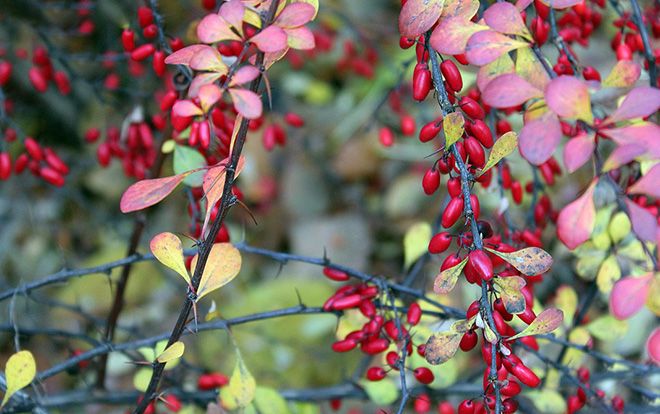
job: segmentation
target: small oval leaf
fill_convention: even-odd
[[[510,264],[526,276],[532,276],[544,273],[549,270],[553,262],[552,256],[542,249],[537,247],[528,247],[517,251],[509,253],[504,253],[488,248],[485,249],[498,256]]]
[[[158,363],[166,363],[173,360],[177,359],[183,356],[185,349],[185,345],[182,341],[178,341],[167,347],[157,358]]]
[[[450,292],[454,288],[461,273],[467,263],[468,259],[467,257],[458,264],[452,267],[440,272],[436,277],[434,284],[434,290],[436,293],[443,294]]]
[[[0,407],[3,407],[10,399],[14,394],[31,383],[36,374],[36,363],[31,351],[23,350],[11,355],[7,361],[5,367],[6,391]]]
[[[563,320],[563,313],[561,310],[554,308],[549,308],[540,313],[524,330],[508,339],[510,341],[522,337],[550,333],[560,326]]]
[[[165,232],[157,235],[150,241],[150,249],[156,259],[164,265],[175,271],[184,278],[185,281],[190,285],[191,281],[185,265],[181,240],[173,233]]]

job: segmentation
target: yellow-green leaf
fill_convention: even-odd
[[[407,268],[411,265],[428,250],[428,244],[432,236],[432,227],[426,222],[419,222],[412,225],[405,234],[403,242],[404,246],[404,256],[405,268]]]
[[[567,326],[572,325],[574,315],[577,309],[578,301],[577,294],[573,288],[567,285],[561,285],[557,290],[555,300],[555,306],[559,309],[564,313],[564,321]]]
[[[150,250],[158,261],[176,272],[183,277],[186,282],[191,286],[191,280],[185,265],[183,253],[182,241],[175,235],[173,233],[165,232],[157,235],[150,241]]]
[[[619,320],[610,315],[604,315],[590,322],[586,327],[591,335],[602,341],[610,342],[619,339],[625,335],[628,329],[627,321]]]
[[[494,280],[494,282],[500,289],[500,296],[507,312],[513,314],[517,314],[524,311],[526,302],[522,293],[521,290],[526,285],[526,281],[522,277],[516,276],[511,276],[509,277],[499,277]]]
[[[137,391],[144,392],[147,390],[149,382],[150,382],[152,374],[152,369],[148,368],[139,368],[133,377],[133,383],[134,387]]]
[[[185,349],[185,345],[182,341],[178,341],[166,348],[157,358],[158,363],[166,363],[173,360],[180,358],[184,353]]]
[[[637,62],[622,60],[617,62],[617,63],[602,83],[602,87],[630,87],[639,79],[641,72],[641,67]]]
[[[256,381],[247,368],[240,354],[237,349],[237,361],[228,385],[220,390],[220,398],[224,406],[230,410],[247,407],[255,397],[256,389]]]
[[[212,246],[197,292],[198,300],[228,283],[236,277],[240,270],[241,266],[241,256],[239,251],[231,243],[217,243]],[[196,255],[192,260],[191,268],[195,269],[198,256]]]
[[[454,288],[461,273],[467,263],[468,259],[467,257],[458,264],[450,268],[444,270],[439,273],[436,277],[434,284],[434,291],[437,293],[442,294],[450,292]]]
[[[616,255],[611,254],[602,263],[599,269],[596,279],[597,286],[602,293],[609,294],[613,287],[615,282],[621,278],[621,269],[617,261]]]
[[[390,380],[386,379],[377,382],[362,380],[359,383],[366,393],[371,401],[377,405],[382,406],[387,406],[392,404],[399,398],[399,390],[397,384]]]
[[[274,389],[266,387],[257,387],[255,392],[254,403],[259,413],[280,414],[288,414],[291,412],[288,408],[286,400]]]
[[[509,263],[526,276],[532,276],[544,273],[551,267],[553,260],[551,256],[545,251],[537,247],[530,247],[509,253],[504,253],[488,248],[485,249],[498,256]]]
[[[533,403],[540,413],[549,414],[562,413],[566,411],[566,403],[564,398],[557,391],[545,388],[541,390],[532,390],[525,393],[525,394]]]
[[[443,121],[443,127],[445,138],[445,150],[448,150],[450,146],[457,142],[463,134],[464,130],[464,125],[465,121],[463,115],[459,112],[454,112],[446,115]]]
[[[647,298],[646,305],[652,313],[653,312],[656,316],[660,316],[660,273],[656,273],[653,279],[649,288],[649,293]]]
[[[616,244],[622,240],[631,233],[631,223],[626,213],[624,212],[618,212],[613,215],[607,229],[612,242]]]
[[[10,356],[6,363],[5,369],[6,391],[0,407],[3,407],[10,399],[14,394],[31,383],[36,374],[36,363],[31,351],[24,350],[16,353]]]
[[[481,175],[497,164],[502,159],[512,153],[516,148],[518,144],[517,135],[514,131],[509,131],[500,137],[494,144],[487,161],[483,168],[478,174]]]
[[[581,350],[569,347],[566,352],[562,361],[562,364],[572,368],[576,368],[581,365],[584,358],[584,354]],[[584,327],[578,327],[573,329],[568,336],[569,341],[576,344],[581,345],[585,345],[591,341],[591,337],[589,333]]]
[[[549,308],[540,313],[524,330],[508,339],[511,340],[526,336],[530,336],[549,333],[559,327],[563,320],[563,313],[561,310],[554,308]]]

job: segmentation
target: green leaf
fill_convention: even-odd
[[[365,380],[359,382],[360,386],[365,390],[371,401],[380,406],[387,406],[393,404],[398,399],[399,391],[397,384],[393,381],[386,379],[376,382]]]
[[[563,320],[563,313],[561,310],[554,308],[549,308],[540,313],[524,330],[513,336],[507,339],[510,341],[522,337],[549,333],[559,327]]]
[[[494,144],[492,149],[489,155],[488,160],[483,168],[479,173],[480,176],[494,166],[505,157],[512,153],[516,148],[518,144],[516,132],[510,131],[501,136]]]
[[[598,318],[589,323],[586,327],[589,333],[597,339],[607,342],[611,342],[621,338],[625,335],[628,329],[628,325],[627,321],[619,320],[610,315],[606,315]]]
[[[596,278],[596,282],[600,292],[608,295],[611,292],[615,282],[621,278],[621,269],[617,261],[616,255],[612,254],[607,257],[602,263],[600,267]]]
[[[450,268],[444,270],[439,273],[436,277],[434,283],[434,291],[437,293],[442,294],[450,292],[454,288],[461,273],[467,263],[468,259],[467,257],[458,264]]]
[[[279,414],[289,414],[290,412],[286,400],[274,389],[266,387],[257,387],[253,404],[254,404],[260,413]]]
[[[156,358],[159,363],[166,363],[170,361],[175,360],[183,356],[185,349],[185,345],[182,341],[177,341],[167,348]]]
[[[206,159],[196,150],[187,146],[177,145],[174,148],[173,167],[176,175],[189,171],[201,168],[206,166]],[[188,185],[196,188],[202,184],[204,173],[203,171],[198,171],[191,174],[186,177],[183,182]]]
[[[432,236],[432,229],[429,223],[423,222],[419,222],[412,225],[405,234],[403,242],[404,246],[404,264],[405,268],[409,268],[414,262],[427,252],[428,248],[428,244]]]
[[[133,385],[136,390],[141,392],[145,392],[151,379],[152,373],[152,369],[148,368],[139,368],[133,377]]]
[[[551,267],[553,260],[551,256],[545,251],[537,247],[529,247],[510,253],[504,253],[488,248],[485,249],[506,261],[526,276],[532,276],[544,273]]]
[[[7,361],[5,367],[6,391],[0,407],[3,407],[10,399],[14,394],[31,383],[36,374],[36,363],[31,351],[24,350],[13,354]]]
[[[238,349],[236,351],[237,361],[228,385],[220,390],[220,398],[224,406],[230,410],[247,407],[254,399],[256,392],[256,381],[247,368]]]

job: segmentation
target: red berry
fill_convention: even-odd
[[[449,60],[446,60],[441,63],[440,68],[443,76],[452,90],[459,93],[463,86],[462,76],[461,76],[460,72],[454,62]]]
[[[467,137],[464,141],[464,146],[466,150],[469,157],[469,163],[474,166],[478,168],[482,168],[485,164],[485,153],[483,148],[481,144],[478,140],[473,137]]]
[[[130,29],[129,28],[125,28],[122,32],[121,38],[123,49],[127,52],[132,52],[135,48],[135,36],[134,32]]]
[[[382,127],[379,131],[379,140],[383,146],[388,147],[394,144],[394,135],[390,128],[384,127]]]
[[[450,245],[452,241],[452,237],[450,233],[446,232],[441,232],[432,237],[429,243],[428,249],[429,253],[434,254],[438,254],[443,252],[447,250]]]
[[[415,120],[411,115],[405,114],[401,116],[400,121],[400,127],[403,135],[408,136],[410,136],[414,135],[416,127]]]
[[[223,386],[229,384],[229,378],[221,373],[209,373],[200,375],[197,385],[199,390],[212,390]]]
[[[299,115],[295,113],[291,112],[285,114],[284,119],[284,121],[289,125],[293,127],[298,128],[304,126],[304,119]]]
[[[516,376],[522,383],[532,388],[537,387],[541,381],[537,375],[530,369],[523,364],[519,363],[513,366],[513,370],[512,374]]]
[[[443,227],[448,228],[454,225],[463,212],[464,202],[462,197],[453,197],[449,202],[444,211],[442,215],[441,223]]]
[[[440,172],[433,167],[426,171],[422,181],[422,186],[425,194],[430,195],[434,193],[439,188],[440,182]]]
[[[346,272],[336,269],[328,267],[324,267],[323,272],[324,275],[328,278],[334,281],[346,281],[350,279],[350,277]]]
[[[427,96],[431,89],[432,83],[431,77],[431,73],[426,63],[418,63],[414,70],[413,81],[413,98],[418,101],[423,101]]]
[[[470,265],[473,267],[482,280],[488,281],[493,278],[493,265],[491,260],[489,256],[482,250],[474,250],[469,253],[468,257]]]
[[[144,60],[153,54],[156,50],[155,46],[149,43],[140,46],[133,50],[130,54],[131,59],[137,62],[143,61]]]
[[[624,401],[619,395],[615,395],[612,399],[611,402],[612,406],[617,413],[621,413],[624,411],[624,407],[625,405]]]
[[[173,412],[178,412],[182,409],[182,405],[181,401],[177,396],[172,394],[169,394],[165,396],[164,395],[163,400],[169,410]]]
[[[59,91],[63,95],[68,95],[71,91],[71,87],[69,79],[65,73],[61,71],[56,71],[53,76],[53,79]]]
[[[381,367],[372,367],[367,370],[366,374],[366,378],[370,381],[379,381],[386,377],[387,372]]]
[[[430,411],[431,407],[431,403],[430,399],[427,394],[423,394],[421,395],[415,399],[413,406],[414,410],[417,414],[422,414],[427,413]]]
[[[65,182],[64,178],[61,173],[54,169],[50,167],[42,167],[39,171],[39,175],[47,182],[55,186],[59,187],[63,186]]]
[[[45,92],[47,90],[48,86],[47,80],[43,72],[39,68],[35,67],[31,67],[28,72],[28,77],[31,83],[36,90],[41,93]]]
[[[9,153],[5,152],[0,152],[0,180],[5,180],[9,178],[11,174],[11,158]]]
[[[39,161],[43,159],[43,152],[40,146],[34,139],[30,137],[26,137],[24,143],[26,149],[31,158],[35,160]]]
[[[425,367],[417,367],[413,372],[416,380],[421,383],[424,384],[430,384],[435,378],[433,373],[429,368]]]
[[[417,302],[413,302],[409,307],[408,309],[407,316],[407,320],[408,324],[414,326],[418,324],[421,318],[422,314],[422,310],[420,306]]]
[[[588,383],[590,379],[590,372],[588,368],[584,367],[579,367],[576,373],[576,375],[580,382],[584,383]]]
[[[463,96],[459,101],[458,105],[460,106],[463,112],[471,118],[476,119],[484,119],[485,115],[484,109],[479,105],[477,101],[467,96]]]
[[[343,310],[358,307],[362,299],[361,295],[357,294],[346,295],[335,300],[332,306],[332,309],[337,310]]]
[[[486,148],[491,148],[493,145],[493,137],[490,129],[483,120],[477,119],[470,127],[472,135]]]
[[[45,156],[45,160],[50,166],[61,174],[65,175],[69,173],[69,168],[64,162],[54,151],[47,147],[44,151]]]
[[[600,73],[592,66],[588,66],[583,68],[583,76],[585,80],[599,81],[600,83],[601,79]]]
[[[9,80],[11,76],[12,70],[12,66],[10,62],[4,61],[0,61],[0,87],[5,85]]]
[[[511,184],[511,189],[512,197],[514,201],[516,204],[520,204],[522,201],[523,194],[522,187],[519,181],[513,181]]]
[[[458,414],[474,414],[475,410],[475,405],[472,400],[464,400],[459,404],[458,409]]]
[[[442,119],[437,119],[424,125],[421,129],[419,135],[419,140],[422,142],[427,142],[433,139],[438,135],[442,128]]]
[[[467,352],[473,349],[476,345],[478,341],[478,335],[472,330],[468,330],[462,337],[460,343],[460,347],[462,351]]]
[[[333,343],[332,346],[333,351],[338,352],[347,352],[353,349],[357,346],[357,341],[353,339],[343,339],[345,340],[340,340]]]
[[[451,197],[457,197],[462,194],[461,193],[461,182],[459,178],[457,177],[451,177],[447,182],[447,188],[448,192]]]
[[[629,46],[625,43],[621,43],[616,49],[616,58],[619,62],[623,60],[628,61],[632,60],[632,51]]]
[[[382,352],[386,350],[389,346],[389,341],[384,338],[378,338],[362,344],[361,349],[365,354],[374,355]]]
[[[154,18],[152,10],[148,7],[144,6],[140,6],[137,11],[138,20],[138,24],[143,28],[153,23],[154,22]]]
[[[154,73],[158,76],[163,76],[166,70],[165,57],[165,53],[160,50],[156,50],[153,55],[152,66]]]

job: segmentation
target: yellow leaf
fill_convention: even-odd
[[[152,373],[152,369],[148,368],[140,368],[135,374],[133,378],[133,385],[135,389],[141,392],[145,392],[151,379]]]
[[[479,172],[479,176],[486,172],[495,165],[502,159],[512,153],[516,148],[518,144],[517,135],[514,131],[509,131],[503,135],[495,142],[491,151],[490,152],[488,160],[481,171]]]
[[[186,282],[191,286],[191,280],[184,262],[183,249],[181,241],[176,235],[168,232],[157,234],[150,242],[150,249],[157,260],[163,264],[176,272],[183,277]]]
[[[509,263],[526,276],[532,276],[544,273],[551,267],[553,260],[551,256],[545,251],[537,247],[530,247],[509,253],[504,253],[488,248],[485,249],[498,256]]]
[[[660,273],[656,273],[651,283],[647,300],[646,305],[656,316],[660,316]]]
[[[16,392],[30,384],[36,375],[36,365],[34,357],[30,351],[24,350],[25,351],[20,351],[10,356],[6,363],[5,369],[6,391],[0,407],[4,406]]]
[[[641,72],[641,67],[637,62],[623,60],[618,62],[602,83],[602,87],[630,87],[639,79]]]
[[[463,135],[464,129],[464,123],[465,121],[462,114],[459,112],[454,112],[447,115],[444,119],[443,123],[443,127],[445,138],[445,150],[448,150],[450,146],[457,142],[459,138]]]
[[[562,361],[562,364],[572,368],[576,368],[581,365],[585,354],[581,350],[569,347],[566,352]],[[578,327],[573,329],[568,336],[568,340],[573,343],[581,345],[585,345],[591,341],[591,336],[586,328]]]
[[[404,246],[404,265],[406,269],[411,265],[428,250],[428,244],[432,236],[432,229],[429,223],[423,222],[419,222],[412,225],[405,234],[403,242]]]
[[[609,294],[613,287],[615,282],[621,278],[621,270],[617,260],[616,255],[609,255],[602,263],[599,269],[596,279],[597,286],[602,293]]]
[[[555,301],[555,306],[561,310],[564,314],[564,321],[567,326],[571,326],[573,322],[573,318],[575,313],[577,309],[578,299],[577,294],[573,288],[567,285],[562,285],[557,289]]]
[[[430,364],[435,365],[441,364],[452,358],[458,349],[463,334],[451,331],[446,331],[431,336],[426,343],[425,356],[426,359]]]
[[[218,289],[233,280],[239,272],[241,267],[241,256],[239,251],[231,243],[217,243],[213,245],[210,253],[197,291],[198,301],[204,296]],[[196,268],[198,255],[193,258],[191,268]]]
[[[626,236],[630,234],[631,230],[631,223],[626,213],[624,212],[618,212],[613,215],[610,222],[608,226],[608,233],[611,239],[615,244],[623,240]]]
[[[509,277],[501,277],[495,278],[494,282],[500,289],[500,295],[506,310],[512,314],[517,314],[524,311],[526,303],[523,295],[521,289],[526,286],[526,282],[522,277],[516,276],[511,276]]]
[[[533,403],[540,413],[549,414],[562,413],[566,411],[566,403],[564,398],[557,391],[545,388],[541,390],[532,390],[525,393],[525,394]]]
[[[550,79],[543,67],[541,63],[533,52],[531,48],[521,48],[516,51],[516,57],[515,70],[517,74],[534,86],[541,90],[544,90],[550,80]]]
[[[177,341],[167,348],[156,358],[159,363],[166,363],[172,360],[179,359],[184,353],[185,349],[185,345],[182,341]]]
[[[463,269],[467,263],[468,259],[467,257],[458,264],[450,268],[444,270],[439,273],[436,277],[434,284],[434,291],[437,293],[442,294],[450,292],[454,287]]]
[[[561,310],[554,308],[549,308],[540,313],[524,330],[509,338],[509,340],[513,340],[522,337],[549,333],[556,329],[562,322],[563,318],[563,313]]]
[[[237,361],[228,385],[220,389],[220,398],[224,407],[230,410],[247,407],[255,397],[256,389],[256,381],[245,365],[240,353],[237,348]]]

